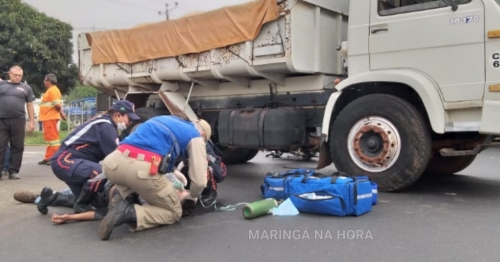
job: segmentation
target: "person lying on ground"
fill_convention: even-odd
[[[105,190],[99,198],[98,204],[96,204],[95,210],[83,212],[84,213],[54,214],[52,217],[52,221],[56,224],[62,224],[71,221],[78,221],[101,220],[107,213],[107,208],[109,204],[109,199],[113,198],[113,195],[118,193],[115,186],[108,181],[106,181]],[[59,201],[53,202],[50,206],[72,207],[75,201],[75,197],[69,188],[67,188],[59,192],[61,196],[56,199]],[[41,198],[39,194],[28,191],[18,191],[14,193],[14,199],[22,203],[31,203],[37,205]],[[185,178],[180,172],[176,174],[172,173],[167,174],[167,178],[174,184],[179,184],[180,186],[178,189],[179,193],[179,197],[184,197],[188,192],[183,189],[187,182]],[[135,201],[139,204],[147,204],[142,198]],[[66,202],[61,203],[61,199],[66,199]]]

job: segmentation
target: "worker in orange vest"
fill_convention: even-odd
[[[43,121],[43,129],[44,139],[47,145],[45,156],[43,160],[38,163],[40,165],[50,165],[50,160],[54,153],[59,149],[60,143],[57,125],[60,119],[66,120],[66,117],[62,110],[62,97],[59,89],[56,85],[58,80],[54,74],[47,74],[44,79],[44,84],[46,88],[46,91],[41,100],[39,116],[39,121]]]

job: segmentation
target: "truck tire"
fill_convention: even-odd
[[[225,165],[231,165],[244,163],[250,160],[257,155],[258,151],[259,150],[253,149],[246,149],[244,148],[232,149],[225,147],[227,148],[219,148],[222,152],[223,153],[222,158]]]
[[[373,94],[356,99],[345,107],[336,118],[331,128],[330,148],[333,162],[338,170],[351,175],[360,175],[365,174],[378,184],[380,191],[385,192],[395,191],[403,189],[415,182],[422,174],[426,167],[431,153],[431,143],[430,132],[425,120],[416,108],[405,100],[394,96],[382,94]]]
[[[477,155],[469,155],[467,156],[461,156],[447,157],[437,156],[430,159],[426,169],[423,173],[427,176],[438,176],[449,175],[457,173],[465,169],[472,164],[475,159]]]
[[[259,152],[259,150],[255,149],[248,149],[248,152],[246,156],[241,159],[241,163],[244,163],[249,161],[255,157]]]

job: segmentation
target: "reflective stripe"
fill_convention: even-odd
[[[59,140],[55,140],[53,141],[45,141],[46,143],[47,144],[51,146],[58,146],[60,145],[60,141]]]
[[[370,192],[369,194],[365,194],[359,195],[358,194],[357,199],[361,199],[370,198],[372,197],[372,195]]]
[[[113,124],[108,120],[104,119],[100,119],[88,124],[67,141],[64,143],[68,146],[70,145],[80,138],[87,132],[88,132],[93,125],[100,123],[106,123]]]
[[[43,102],[38,105],[41,106],[53,107],[55,105],[51,102]]]
[[[55,100],[51,102],[42,102],[38,105],[40,106],[49,107],[54,107],[56,105],[61,104],[61,100]]]

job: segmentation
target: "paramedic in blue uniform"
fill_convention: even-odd
[[[125,130],[131,121],[140,119],[135,113],[134,106],[131,102],[124,100],[120,100],[115,103],[107,112],[100,116],[90,120],[79,126],[70,134],[66,138],[62,143],[59,149],[51,159],[51,166],[55,176],[67,184],[77,199],[74,206],[76,213],[84,212],[89,210],[78,210],[80,206],[90,205],[90,203],[95,203],[94,208],[101,202],[97,198],[99,192],[104,190],[104,186],[107,182],[105,179],[92,181],[88,181],[102,173],[102,166],[98,163],[117,148],[119,142],[118,131]],[[41,195],[41,199],[37,206],[40,213],[47,214],[49,205],[59,197],[59,193],[47,187],[42,190]]]
[[[170,115],[153,117],[145,122],[121,142],[117,149],[103,160],[103,171],[107,178],[116,186],[120,193],[110,201],[107,214],[101,222],[99,228],[99,237],[103,240],[108,240],[114,228],[125,223],[130,225],[130,231],[138,231],[163,225],[174,224],[181,218],[182,212],[181,201],[196,201],[206,186],[208,165],[206,150],[206,143],[211,135],[211,126],[204,120],[187,121],[177,116]],[[160,173],[162,159],[170,159],[163,172],[173,172],[180,161],[189,159],[189,177],[191,181],[190,190],[180,193],[166,177]],[[149,205],[131,204],[125,200],[127,196],[134,192],[144,199]]]

